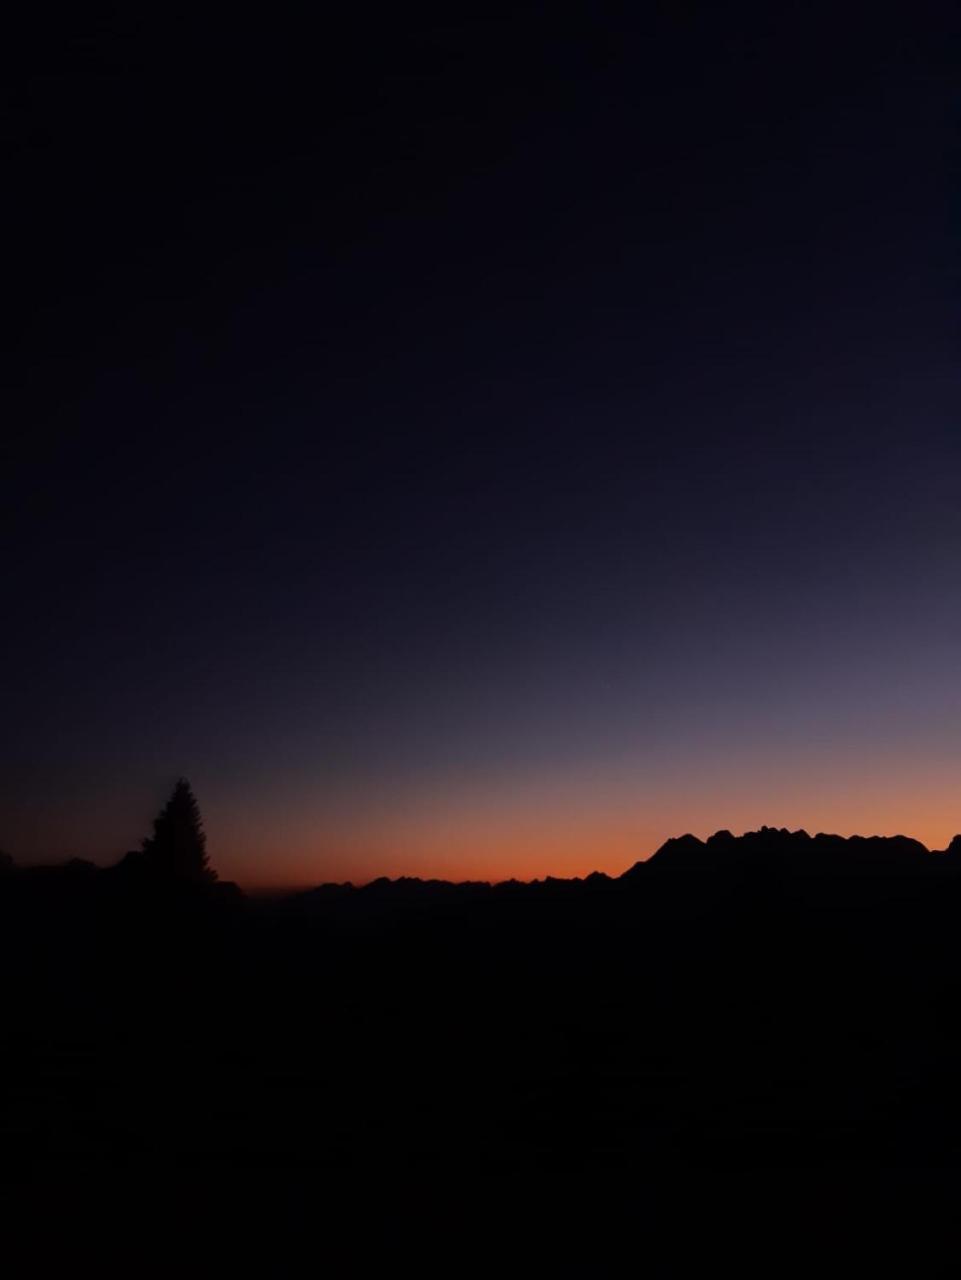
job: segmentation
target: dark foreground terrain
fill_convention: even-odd
[[[842,840],[766,829],[736,840],[723,833],[704,844],[685,836],[621,877],[497,886],[378,881],[362,890],[333,886],[283,900],[246,899],[229,885],[195,887],[84,865],[0,876],[0,935],[4,980],[0,1131],[7,1254],[26,1275],[105,1274],[147,1275],[490,1274],[508,1275],[954,1274],[961,1228],[961,840],[937,855],[908,839]]]

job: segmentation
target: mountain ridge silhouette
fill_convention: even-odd
[[[789,879],[859,877],[924,876],[961,872],[961,834],[955,835],[944,849],[930,849],[912,836],[847,835],[763,826],[737,836],[722,828],[703,840],[689,832],[667,838],[654,852],[614,876],[596,869],[582,876],[564,877],[549,875],[529,880],[459,880],[403,875],[397,877],[379,876],[364,883],[327,881],[305,888],[267,890],[267,895],[298,910],[321,909],[382,908],[465,903],[485,899],[569,898],[617,894],[665,883],[694,892],[726,880],[768,879],[773,875]],[[62,886],[64,891],[93,890],[99,885],[112,892],[132,889],[148,895],[165,882],[145,875],[139,850],[106,867],[75,857],[59,863],[21,865],[7,854],[0,881],[9,888],[18,883],[43,892]],[[206,886],[205,896],[223,901],[249,896],[237,882],[226,881]],[[192,886],[173,879],[169,885],[188,895]]]
[[[745,876],[776,871],[786,875],[907,874],[961,868],[961,834],[955,836],[944,850],[929,850],[922,842],[905,835],[842,836],[830,833],[763,826],[737,836],[722,828],[703,841],[691,833],[669,838],[651,854],[615,876],[596,870],[583,876],[565,877],[546,876],[525,882],[514,878],[501,881],[472,880],[458,881],[411,876],[379,877],[365,884],[326,882],[285,896],[302,904],[343,902],[360,897],[383,902],[434,898],[452,901],[469,897],[575,893],[582,891],[612,892],[668,879],[685,879],[714,878],[733,873]]]

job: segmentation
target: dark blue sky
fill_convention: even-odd
[[[923,6],[889,21],[872,6],[516,6],[352,8],[349,17],[200,20],[190,6],[43,15],[13,33],[4,131],[14,215],[15,394],[3,459],[6,604],[1,844],[25,860],[79,853],[108,860],[138,841],[174,776],[191,776],[221,869],[251,883],[397,872],[497,874],[617,868],[676,830],[777,823],[908,832],[937,843],[960,826],[955,789],[961,755],[961,525],[957,355],[957,29],[948,7]]]

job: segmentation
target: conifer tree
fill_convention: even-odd
[[[153,823],[154,833],[143,841],[144,862],[155,872],[177,880],[197,882],[211,882],[217,880],[217,874],[210,865],[206,849],[206,839],[198,805],[188,781],[181,777],[176,784],[170,798]]]

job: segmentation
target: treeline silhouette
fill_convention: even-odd
[[[111,1237],[132,1224],[158,1245],[138,1273],[170,1274],[177,1257],[162,1262],[156,1221],[244,1222],[243,1242],[214,1231],[214,1257],[222,1271],[236,1252],[281,1275],[293,1249],[306,1248],[334,1274],[367,1274],[402,1256],[438,1273],[605,1274],[616,1249],[628,1248],[633,1268],[654,1275],[702,1274],[723,1251],[737,1250],[740,1271],[807,1274],[828,1249],[837,1271],[889,1265],[937,1275],[953,1234],[961,1150],[961,837],[937,853],[908,838],[844,838],[775,829],[672,840],[621,875],[496,884],[384,879],[259,899],[215,879],[190,785],[181,780],[141,848],[106,870],[77,860],[55,869],[4,867],[0,880],[0,951],[5,979],[1,1150],[8,1187],[80,1232],[109,1216]]]

